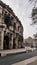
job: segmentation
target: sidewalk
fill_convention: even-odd
[[[36,60],[33,62],[26,65],[37,65],[37,60]]]
[[[26,52],[26,49],[24,48],[20,48],[22,49],[18,49],[6,50],[0,50],[0,52],[1,56],[5,56],[9,54],[13,54],[20,53]]]
[[[36,61],[37,62],[37,56],[31,58],[11,65],[30,65],[30,63],[35,62]],[[35,65],[37,65],[36,63]],[[32,64],[31,64],[32,65]]]

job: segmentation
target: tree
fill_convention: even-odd
[[[36,6],[37,0],[29,0],[30,3],[31,1],[31,5],[34,1],[34,6],[32,10],[32,18],[31,16],[33,23],[32,21],[32,25],[35,24],[37,25],[37,10]]]

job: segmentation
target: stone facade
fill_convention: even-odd
[[[24,44],[26,45],[24,46],[31,47],[33,46],[33,38],[32,37],[27,37],[29,38],[25,39],[24,43],[25,42]]]
[[[0,2],[0,49],[8,49],[17,48],[21,48],[23,44],[23,27],[20,21],[17,16],[16,16],[11,8],[7,5],[1,1]]]
[[[24,46],[30,47],[34,47],[37,48],[37,34],[35,34],[34,37],[35,38],[29,37],[28,38],[24,40]]]

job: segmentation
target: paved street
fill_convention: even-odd
[[[37,65],[37,60],[36,60],[33,62],[26,65]]]
[[[23,61],[12,64],[13,65],[33,65],[37,64],[37,56],[24,60]]]
[[[0,57],[0,64],[3,65],[10,65],[15,63],[21,61],[28,59],[32,57],[37,56],[37,51],[33,51],[35,52],[25,53],[24,53],[13,55],[2,57]]]

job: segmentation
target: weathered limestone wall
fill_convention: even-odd
[[[0,42],[0,49],[3,49],[3,44],[5,43],[3,41],[4,41],[4,37],[6,36],[4,34],[6,34],[6,35],[9,33],[10,36],[10,38],[9,38],[9,49],[12,49],[14,47],[14,42],[13,42],[13,39],[15,39],[15,48],[20,48],[22,44],[22,42],[24,41],[19,39],[21,37],[21,39],[23,38],[23,28],[20,21],[19,20],[16,15],[16,17],[14,13],[12,13],[13,11],[7,5],[4,5],[4,6],[0,6],[0,32],[1,32],[1,37],[0,40],[2,41]],[[4,25],[6,25],[6,27]],[[2,4],[3,5],[3,3]],[[5,7],[5,6],[7,6]],[[5,16],[7,16],[5,17]],[[3,24],[5,24],[3,25]],[[11,10],[11,11],[10,11]],[[6,17],[7,17],[7,18]],[[6,19],[5,18],[6,18]],[[8,19],[9,18],[9,19]],[[7,20],[7,21],[6,21]],[[4,29],[4,30],[3,30]]]

